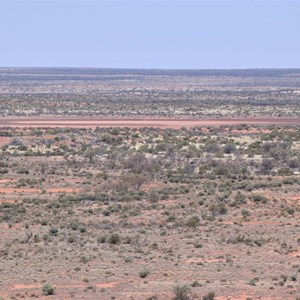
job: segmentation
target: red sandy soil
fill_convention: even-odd
[[[296,196],[291,196],[291,200],[298,201],[300,202],[300,195],[294,195]]]
[[[10,141],[10,137],[1,137],[0,135],[0,146],[2,146],[9,143]],[[0,122],[1,124],[1,120]]]
[[[0,183],[6,183],[15,181],[17,180],[9,179],[0,179]]]
[[[17,203],[18,201],[11,199],[0,199],[0,203]]]
[[[300,125],[300,118],[231,118],[209,119],[186,119],[164,118],[147,118],[143,119],[117,118],[98,118],[94,117],[86,118],[64,118],[44,117],[46,118],[24,117],[20,118],[14,117],[2,117],[0,121],[0,127],[45,127],[43,128],[52,127],[94,128],[99,127],[126,127],[135,128],[150,127],[169,128],[178,129],[182,127],[186,127],[189,128],[197,126],[209,126],[236,125],[240,124],[257,125]]]
[[[282,300],[282,298],[280,297],[262,297],[256,298],[255,295],[251,295],[244,293],[244,294],[236,296],[232,296],[224,297],[222,296],[214,298],[217,300],[244,300],[248,298],[252,299],[269,300]]]
[[[8,194],[17,193],[37,193],[42,191],[42,189],[32,188],[0,188],[0,193]],[[46,192],[51,193],[60,193],[58,192],[67,193],[79,192],[82,191],[78,188],[50,188],[46,189]]]
[[[19,283],[21,284],[16,284],[9,287],[7,287],[7,291],[10,292],[16,292],[20,293],[25,292],[26,294],[31,293],[38,295],[39,300],[40,299],[48,299],[48,296],[44,296],[40,295],[43,283],[27,284],[23,284]],[[55,285],[55,289],[60,289],[61,297],[58,298],[54,296],[53,300],[54,299],[72,299],[65,290],[65,289],[74,290],[74,291],[79,288],[80,289],[87,287],[89,285],[88,283],[68,284],[63,284],[63,283],[60,285]],[[97,283],[92,285],[95,287],[101,289],[111,289],[116,287],[121,283],[119,282],[105,282],[103,283]],[[9,293],[5,293],[0,296],[4,296],[8,297]],[[28,298],[26,297],[25,299],[29,299],[29,296]],[[84,299],[81,296],[80,299]]]
[[[9,143],[10,139],[9,137],[5,136],[0,136],[0,146],[2,146],[8,143]],[[1,120],[0,123],[1,125]]]
[[[37,289],[41,288],[42,285],[40,284],[16,284],[11,287],[12,290],[32,289]],[[97,283],[92,285],[96,287],[99,288],[112,288],[118,285],[120,283],[118,282],[108,282],[104,283]],[[81,283],[79,284],[69,286],[65,284],[61,286],[65,287],[63,288],[68,287],[72,288],[79,287],[84,287],[88,285],[88,284]]]
[[[12,287],[10,288],[14,290],[25,289],[31,289],[40,288],[41,285],[39,284],[17,284]]]
[[[300,259],[300,251],[296,252],[290,253],[288,255],[295,257],[299,257]]]
[[[244,221],[245,226],[251,226],[249,225],[258,226],[266,226],[279,225],[283,225],[283,222],[271,221],[262,221],[256,220],[258,221]],[[232,221],[228,222],[224,222],[224,224],[226,224],[231,225],[235,223]]]
[[[190,259],[186,260],[186,263],[210,263],[222,261],[226,261],[225,260],[224,258],[209,258],[207,259]]]

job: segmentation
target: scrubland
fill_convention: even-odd
[[[121,299],[226,300],[275,299],[300,300],[300,143],[298,79],[299,70],[207,71],[141,71],[111,70],[1,69],[0,167],[0,299]],[[216,123],[184,126],[130,126],[113,124],[113,120],[123,116],[128,119],[167,118],[174,120],[220,120]],[[7,118],[18,120],[25,118],[59,118],[65,122],[62,126],[30,126],[7,123]],[[70,118],[84,119],[103,118],[111,118],[112,126],[68,126]],[[226,118],[245,118],[245,123],[225,123]],[[249,118],[263,118],[271,123],[251,124]]]

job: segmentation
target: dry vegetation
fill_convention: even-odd
[[[88,115],[107,116],[131,116],[135,117],[146,116],[204,117],[241,116],[300,116],[300,70],[296,69],[284,70],[197,70],[193,71],[133,70],[73,69],[19,69],[1,68],[0,73],[1,80],[0,85],[0,115],[38,116],[49,115],[61,116],[70,115],[84,116]]]
[[[0,166],[1,218],[1,294],[5,297],[42,297],[42,287],[45,282],[54,285],[57,298],[94,299],[143,299],[156,295],[160,299],[171,298],[177,285],[188,285],[191,296],[196,298],[212,291],[218,296],[240,296],[247,294],[250,299],[257,295],[283,299],[295,299],[299,291],[299,208],[300,194],[299,161],[300,130],[296,128],[264,128],[240,127],[196,128],[192,130],[128,129],[124,128],[104,129],[27,129],[3,129]]]
[[[241,124],[230,126],[205,126],[179,129],[143,128],[32,128],[0,127],[0,299],[96,299],[153,300],[158,299],[187,300],[191,299],[212,300],[280,299],[299,300],[300,294],[300,151],[300,126],[262,126]],[[0,72],[12,72],[12,77],[5,75],[1,85],[10,89],[9,94],[1,95],[1,110],[4,115],[37,114],[36,102],[49,115],[58,113],[58,107],[67,103],[75,109],[74,103],[80,103],[82,110],[67,110],[69,114],[82,114],[88,98],[72,100],[57,100],[54,90],[70,85],[70,91],[84,87],[74,74],[73,82],[54,79],[52,74],[34,84],[34,72],[30,75],[18,75],[20,79],[9,69]],[[268,114],[268,107],[276,113],[298,116],[296,97],[294,104],[269,106],[259,109],[258,115]],[[186,77],[174,74],[174,83],[166,74],[168,84],[184,90],[183,95],[188,98],[189,93],[180,85],[195,86],[199,76]],[[147,80],[141,75],[132,82],[122,73],[109,75],[119,77],[129,85],[142,83],[155,90],[153,82],[159,75],[152,76]],[[113,90],[112,82],[87,78],[87,90],[92,86],[102,89],[106,82]],[[211,86],[216,90],[229,89],[219,84],[221,76],[213,76]],[[139,101],[130,106],[126,95],[124,102],[116,100],[116,107],[139,107]],[[293,75],[283,77],[284,85],[296,85]],[[33,97],[34,88],[40,91],[43,85],[48,95]],[[248,110],[247,105],[235,105],[242,115]],[[202,105],[190,106],[189,116],[199,109]],[[221,80],[237,82],[246,78],[225,78]],[[100,109],[105,101],[90,102]],[[173,98],[168,93],[169,100],[160,102],[163,108]],[[278,80],[276,76],[262,80],[272,82]],[[11,92],[19,89],[19,96],[12,96]],[[116,98],[121,96],[117,81]],[[115,107],[108,98],[108,109]],[[24,90],[26,86],[30,95],[27,99]],[[261,86],[255,85],[250,88],[257,91]],[[241,115],[232,109],[229,114]],[[219,109],[216,101],[214,110]]]

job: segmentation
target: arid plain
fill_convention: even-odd
[[[66,69],[23,69],[1,68],[0,74],[0,299],[168,299],[181,300],[196,299],[209,300],[300,299],[300,70],[207,70],[193,71]]]

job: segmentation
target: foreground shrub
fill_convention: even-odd
[[[50,295],[54,295],[55,289],[55,288],[48,283],[47,283],[45,284],[44,284],[42,289],[43,295],[47,295],[46,296]]]
[[[121,240],[121,238],[119,234],[115,233],[113,233],[109,238],[109,243],[112,244],[119,244]]]
[[[178,286],[174,288],[175,298],[174,296],[173,300],[189,300],[191,299],[189,295],[190,289],[190,287],[186,285],[182,285],[184,286]]]
[[[253,194],[252,196],[251,194],[251,199],[255,202],[257,202],[266,203],[268,199],[263,195],[259,194]]]
[[[146,278],[148,276],[149,272],[145,267],[144,269],[139,272],[139,277],[142,278]]]
[[[197,227],[199,225],[200,221],[199,217],[197,216],[193,216],[191,217],[187,220],[186,225],[190,227]]]
[[[213,292],[209,292],[208,294],[202,297],[202,300],[214,300],[215,298],[215,293]]]

